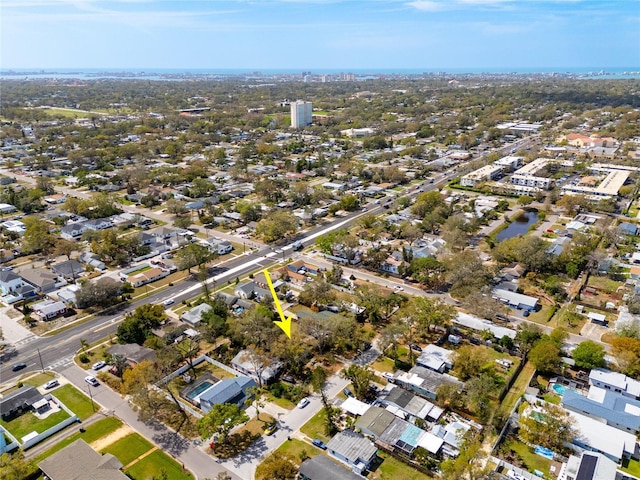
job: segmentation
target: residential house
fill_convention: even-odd
[[[397,275],[399,274],[399,268],[403,263],[403,257],[402,253],[398,251],[394,251],[391,255],[389,255],[385,261],[384,261],[380,267],[380,270],[389,273]]]
[[[224,255],[229,253],[234,249],[233,245],[229,241],[213,237],[211,237],[201,242],[210,249],[209,250],[220,255]]]
[[[640,401],[631,398],[618,393],[595,386],[591,386],[587,396],[582,395],[568,388],[563,395],[561,402],[564,408],[605,422],[605,423],[618,429],[636,434],[640,431]]]
[[[283,366],[282,362],[268,358],[262,355],[255,354],[252,350],[248,349],[239,352],[231,361],[231,366],[239,372],[254,379],[261,384],[268,384],[276,378]]]
[[[433,434],[437,437],[442,439],[445,443],[443,451],[452,456],[456,456],[459,454],[459,450],[464,440],[465,435],[471,427],[466,423],[458,421],[448,423],[444,426],[437,424],[432,427],[431,432]]]
[[[463,383],[459,381],[453,376],[435,371],[419,365],[416,365],[407,372],[397,372],[394,377],[393,382],[402,387],[415,392],[424,397],[431,400],[435,400],[438,387],[443,384],[450,384],[455,386],[461,391],[463,387]]]
[[[126,271],[121,273],[121,279],[124,281],[128,281],[132,286],[136,288],[158,280],[167,276],[170,272],[157,267],[144,270],[135,270],[127,275]]]
[[[81,480],[85,479],[102,480],[129,480],[128,476],[121,472],[122,464],[115,456],[109,453],[102,455],[95,451],[83,439],[79,439],[38,463],[40,469],[49,480]]]
[[[603,389],[612,391],[637,400],[640,400],[640,381],[631,378],[621,373],[611,371],[604,369],[592,369],[589,374],[589,380],[590,384]]]
[[[61,282],[58,285],[58,277],[56,274],[41,268],[26,268],[19,272],[21,277],[38,291],[42,293],[47,293],[53,291],[59,286],[63,285],[67,282]]]
[[[57,293],[58,299],[68,305],[76,306],[76,293],[80,290],[81,286],[77,284],[72,284],[60,290]]]
[[[357,473],[361,473],[370,468],[372,464],[377,457],[377,447],[369,440],[349,429],[345,429],[334,436],[327,445],[327,450],[330,455],[348,465]]]
[[[437,421],[444,413],[443,409],[405,389],[389,384],[378,397],[378,402],[385,406],[386,410],[401,418],[408,419],[415,418],[419,418],[423,420]]]
[[[65,278],[67,280],[75,281],[80,275],[84,273],[84,268],[81,263],[75,260],[68,260],[51,266],[51,270],[56,274],[61,277]]]
[[[249,389],[257,386],[256,382],[251,378],[240,376],[232,379],[226,379],[222,380],[211,387],[198,396],[197,400],[202,410],[207,413],[212,409],[214,405],[226,403],[233,403],[244,408],[246,400],[250,397]]]
[[[630,235],[634,236],[637,235],[638,230],[638,226],[634,224],[627,222],[621,222],[618,226],[618,228],[622,233],[626,235]]]
[[[510,307],[520,310],[535,311],[538,306],[538,298],[520,294],[506,290],[497,288],[492,291],[492,297],[506,304]]]
[[[185,312],[181,315],[180,319],[189,325],[194,326],[201,321],[202,314],[206,312],[210,311],[214,308],[212,306],[206,303],[203,303]]]
[[[111,228],[112,226],[111,220],[107,218],[103,218],[99,219],[91,219],[84,222],[85,227],[90,230],[101,230]]]
[[[428,344],[422,351],[416,362],[419,365],[440,373],[443,373],[452,369],[455,353],[451,351],[433,344]]]
[[[90,266],[96,269],[101,271],[106,270],[106,265],[102,262],[97,254],[88,252],[83,252],[78,259],[80,262]]]
[[[241,299],[248,300],[253,299],[258,302],[265,298],[269,297],[271,294],[269,290],[260,287],[253,281],[247,281],[249,282],[239,283],[234,290],[234,294]]]
[[[0,293],[2,296],[14,293],[17,289],[23,286],[24,282],[22,277],[11,271],[6,270],[2,270],[0,273]]]
[[[16,207],[10,204],[4,203],[0,203],[0,214],[7,214],[12,213],[17,211]]]
[[[3,396],[0,400],[0,416],[4,421],[18,416],[25,412],[30,411],[32,407],[32,405],[42,400],[43,396],[35,387],[26,385],[20,387],[16,390]]]
[[[80,237],[88,228],[82,223],[71,223],[61,228],[60,232],[60,236],[65,239],[69,240],[73,240]]]
[[[397,416],[383,408],[376,406],[372,406],[358,419],[355,425],[356,429],[366,435],[375,439],[377,439],[388,427]]]
[[[106,352],[111,355],[120,355],[126,358],[129,363],[133,366],[145,360],[155,362],[156,358],[156,354],[153,349],[134,344],[117,344],[108,348]]]
[[[316,455],[315,457],[306,459],[300,466],[298,473],[300,480],[363,480],[366,478],[342,467],[324,455]]]
[[[48,299],[37,303],[31,306],[33,314],[43,321],[50,320],[66,313],[67,309],[66,305],[60,301],[54,301]]]
[[[563,465],[557,480],[617,480],[622,478],[617,471],[618,465],[603,455],[595,452],[582,452],[579,456],[571,455],[566,463]]]

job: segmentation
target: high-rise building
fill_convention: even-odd
[[[304,127],[312,124],[312,104],[313,103],[301,100],[291,103],[291,126],[294,128],[304,128]]]

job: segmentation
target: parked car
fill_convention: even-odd
[[[278,427],[276,423],[274,423],[272,424],[267,426],[264,431],[265,434],[270,436],[271,435],[276,431]]]
[[[20,362],[21,363],[17,363],[12,366],[12,371],[18,371],[23,369],[27,367],[26,363]]]
[[[326,444],[325,443],[318,439],[313,439],[312,442],[313,445],[323,450],[326,450],[327,448]]]
[[[99,370],[105,366],[107,364],[103,361],[99,361],[95,363],[94,363],[92,367],[93,370]]]
[[[95,387],[99,386],[100,384],[96,378],[92,376],[88,376],[83,380],[89,384]]]
[[[344,387],[343,392],[347,397],[354,397],[354,395],[350,390],[349,388],[345,388]]]
[[[392,373],[386,372],[385,371],[382,375],[388,382],[392,381],[394,377]]]
[[[413,350],[418,352],[422,352],[422,348],[416,344],[411,344],[410,347]]]
[[[44,385],[44,389],[47,390],[48,390],[55,387],[59,385],[59,381],[56,379],[54,379],[49,381]]]
[[[306,397],[302,399],[301,399],[297,405],[297,407],[301,409],[307,406],[310,402],[310,400]]]

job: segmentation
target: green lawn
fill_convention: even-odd
[[[379,451],[378,454],[383,460],[382,464],[377,468],[375,472],[371,472],[368,478],[371,480],[392,480],[401,479],[424,480],[432,479],[432,477],[416,470],[408,465],[393,457],[385,452]]]
[[[330,438],[325,435],[325,431],[324,424],[325,418],[324,409],[323,409],[315,415],[305,424],[300,428],[301,432],[308,436],[308,437],[312,439],[317,438],[325,442],[328,442]]]
[[[69,417],[68,413],[62,410],[52,414],[44,419],[40,420],[31,412],[24,413],[18,417],[11,420],[10,421],[0,420],[0,424],[15,437],[19,440],[26,435],[34,431],[41,433],[63,421]]]
[[[621,470],[628,473],[632,475],[640,478],[640,461],[632,459],[625,459],[623,461]]]
[[[22,384],[27,385],[38,387],[55,378],[54,373],[50,372],[46,372],[44,373],[40,373],[34,376],[24,380],[23,380]]]
[[[549,477],[549,469],[552,463],[552,461],[535,453],[531,448],[521,442],[511,439],[506,441],[505,446],[506,448],[514,450],[519,456],[525,465],[525,469],[531,472],[538,470],[544,473],[545,477]]]
[[[520,373],[501,403],[501,408],[504,414],[510,413],[517,401],[524,393],[535,371],[535,368],[531,362],[527,362],[522,369]]]
[[[394,362],[391,358],[380,356],[372,365],[372,369],[382,372],[395,373],[395,367]]]
[[[85,432],[77,432],[69,436],[57,443],[50,449],[44,452],[35,459],[36,463],[58,451],[77,440],[82,439],[89,443],[93,442],[107,435],[121,427],[123,425],[122,421],[114,417],[107,417],[89,425],[85,428]]]
[[[288,458],[294,463],[299,466],[301,462],[301,456],[304,452],[307,456],[312,457],[320,453],[324,453],[323,451],[308,443],[295,439],[285,442],[270,455],[279,458]],[[256,470],[255,479],[264,479],[264,474],[262,471],[262,464],[259,464]]]
[[[66,384],[52,391],[53,395],[61,401],[81,419],[79,420],[84,420],[94,414],[94,411],[89,397],[70,384]]]
[[[587,286],[596,288],[604,291],[610,293],[615,293],[619,287],[624,285],[624,283],[612,280],[607,277],[603,276],[597,276],[591,275],[587,283]]]
[[[124,472],[134,480],[151,480],[155,478],[162,478],[162,472],[166,472],[166,478],[173,480],[192,480],[193,476],[189,473],[183,472],[181,465],[159,449],[134,464],[131,468],[128,469]]]
[[[146,452],[152,449],[153,445],[137,433],[132,433],[116,441],[101,451],[101,453],[111,453],[125,466]]]

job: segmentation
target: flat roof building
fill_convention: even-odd
[[[479,183],[489,180],[496,180],[501,177],[503,171],[503,167],[499,165],[491,164],[482,167],[466,175],[462,176],[460,182],[462,186],[475,187]]]

